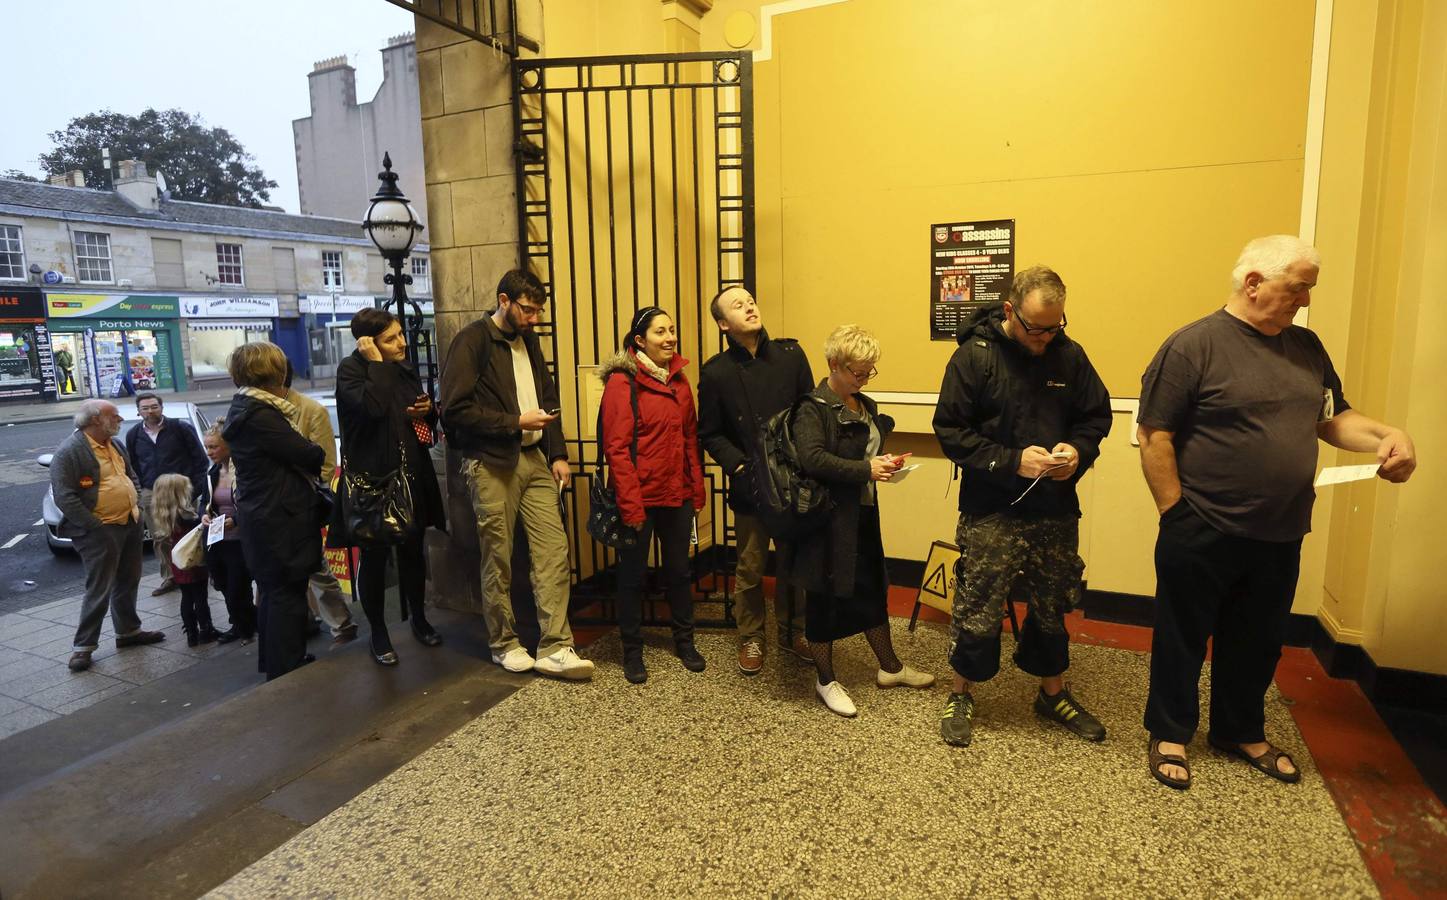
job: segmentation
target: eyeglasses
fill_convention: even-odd
[[[1015,317],[1020,323],[1026,334],[1034,336],[1044,334],[1056,334],[1062,331],[1067,325],[1067,321],[1063,310],[1059,324],[1051,327],[1043,327],[1033,326],[1020,315],[1019,311],[1011,306]]]
[[[845,366],[844,368],[852,377],[861,382],[868,381],[878,377],[879,373],[878,369],[873,367],[866,373],[861,374]]]
[[[544,311],[544,307],[540,306],[534,306],[517,301],[513,303],[525,317],[531,318],[540,317]]]

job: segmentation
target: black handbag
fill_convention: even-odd
[[[343,470],[339,485],[345,527],[356,543],[371,545],[397,545],[405,542],[416,533],[416,517],[408,470],[405,443],[399,446],[400,462],[397,469],[380,476],[352,469],[343,456]]]
[[[616,491],[607,478],[607,459],[603,444],[602,409],[600,404],[596,430],[598,446],[598,470],[592,481],[590,491],[590,511],[586,526],[589,535],[601,544],[619,550],[635,547],[639,540],[639,531],[625,524],[618,508]],[[630,403],[633,414],[633,430],[629,456],[636,464],[639,412],[636,383],[630,375],[629,379]]]

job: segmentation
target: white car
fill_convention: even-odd
[[[59,536],[57,532],[62,515],[54,499],[52,490],[48,487],[42,502],[42,516],[46,529],[47,544],[52,553],[57,554],[73,550],[71,539]],[[182,401],[174,401],[164,406],[164,411],[168,417],[190,423],[200,438],[209,426],[209,421],[198,405]],[[140,422],[140,415],[131,404],[116,404],[124,419],[120,436],[123,441],[126,432]],[[37,458],[39,465],[49,468],[53,454],[44,454]],[[149,541],[151,537],[148,532],[144,534],[144,540]]]

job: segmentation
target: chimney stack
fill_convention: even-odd
[[[155,177],[148,174],[145,163],[138,160],[123,160],[118,165],[118,176],[115,181],[115,190],[125,199],[139,209],[146,211],[156,211],[159,207],[159,191]]]
[[[55,186],[70,187],[85,187],[85,179],[83,171],[79,170],[72,170],[61,174],[49,176],[48,183]]]

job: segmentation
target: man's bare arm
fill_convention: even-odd
[[[1137,436],[1139,440],[1143,472],[1159,512],[1163,514],[1181,499],[1181,490],[1173,442],[1173,433],[1138,424]]]
[[[1403,430],[1392,427],[1352,410],[1346,410],[1326,422],[1318,423],[1317,431],[1320,438],[1332,446],[1349,451],[1375,453],[1380,464],[1379,477],[1391,482],[1399,483],[1407,480],[1416,468],[1415,448],[1411,439]]]

